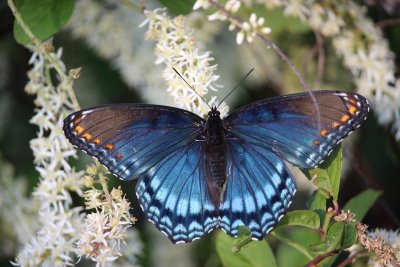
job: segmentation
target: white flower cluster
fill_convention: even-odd
[[[147,18],[140,26],[142,27],[148,24],[148,30],[145,36],[146,38],[157,42],[155,50],[156,60],[156,64],[165,64],[165,68],[163,74],[168,83],[168,93],[173,96],[178,106],[187,109],[203,117],[209,110],[209,106],[217,105],[216,96],[212,96],[208,104],[204,103],[203,99],[210,90],[216,91],[219,86],[215,84],[219,77],[214,74],[217,66],[209,64],[214,59],[210,56],[210,52],[200,52],[196,45],[191,32],[185,29],[185,18],[181,16],[171,19],[163,9],[157,9],[153,11],[144,11]],[[228,113],[228,108],[223,102],[219,109],[223,117]],[[172,68],[175,68],[193,88],[192,90],[175,72]]]
[[[38,227],[36,220],[36,215],[38,211],[39,205],[38,201],[29,199],[26,197],[27,191],[27,180],[23,177],[15,177],[13,166],[3,160],[0,155],[0,237],[1,235],[0,241],[2,244],[2,251],[0,251],[0,256],[6,255],[6,256],[11,257],[15,252],[17,247],[30,241],[30,237],[33,236]]]
[[[82,222],[82,218],[80,214],[81,207],[73,208],[70,190],[82,195],[79,180],[81,173],[75,171],[68,163],[68,158],[74,156],[76,152],[64,136],[61,127],[63,118],[73,110],[71,101],[68,96],[69,81],[62,80],[58,77],[58,83],[54,86],[50,73],[54,66],[40,53],[34,52],[29,62],[34,66],[28,73],[29,81],[26,87],[26,92],[36,95],[35,103],[36,107],[34,116],[30,122],[39,126],[38,137],[31,141],[30,146],[33,151],[36,168],[40,175],[40,182],[33,194],[40,204],[37,221],[39,228],[35,235],[31,237],[30,243],[26,244],[17,256],[15,265],[24,266],[67,266],[72,264],[74,260],[75,245]],[[49,53],[62,69],[64,65],[60,58],[62,51],[61,49],[54,53]]]
[[[97,263],[96,266],[104,266],[108,263],[115,261],[122,256],[121,251],[121,242],[125,242],[127,238],[126,231],[136,220],[130,213],[130,204],[123,195],[121,188],[113,188],[110,194],[107,189],[100,190],[95,188],[94,183],[99,182],[105,187],[107,183],[101,183],[101,179],[105,182],[105,177],[101,167],[97,168],[94,166],[88,166],[87,171],[88,175],[83,177],[82,182],[90,189],[84,192],[86,209],[95,209],[95,212],[88,214],[85,219],[85,229],[81,232],[79,241],[77,242],[78,250],[77,252],[80,257],[84,256]],[[137,255],[142,248],[135,235],[135,239],[129,241],[134,244],[135,250],[131,256]],[[98,176],[99,180],[93,178]]]
[[[240,9],[241,3],[239,0],[228,0],[224,5],[220,4],[215,0],[197,0],[194,5],[192,9],[196,10],[200,8],[206,9],[210,8],[212,4],[218,7],[217,11],[207,17],[210,21],[217,20],[226,21],[227,19],[230,23],[229,30],[232,31],[238,28],[238,32],[236,38],[237,44],[242,44],[245,38],[250,44],[253,41],[257,34],[268,34],[271,32],[271,28],[267,27],[264,27],[265,19],[261,17],[262,18],[257,18],[257,14],[252,13],[248,21],[243,21],[237,17],[232,16]],[[229,16],[226,14],[232,14]]]

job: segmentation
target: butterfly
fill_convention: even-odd
[[[166,106],[145,104],[118,104],[95,107],[73,113],[64,120],[63,129],[66,137],[73,145],[99,160],[113,174],[123,180],[132,180],[137,178],[136,195],[148,219],[174,243],[190,242],[200,238],[216,228],[224,230],[228,235],[236,237],[240,226],[246,226],[250,231],[253,239],[260,240],[267,234],[286,212],[296,191],[295,183],[285,161],[304,169],[314,168],[324,160],[338,143],[362,124],[369,111],[368,101],[359,94],[334,91],[317,91],[310,93],[303,93],[274,97],[249,104],[238,109],[222,120],[216,106],[212,107],[206,120],[186,110]]]

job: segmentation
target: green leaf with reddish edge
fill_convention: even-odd
[[[328,158],[317,168],[309,170],[302,170],[308,179],[312,180],[314,184],[318,187],[320,193],[324,195],[327,199],[332,197],[334,201],[337,201],[339,189],[341,173],[342,165],[342,150],[340,145],[334,149]]]
[[[382,191],[379,191],[371,189],[368,189],[355,196],[347,202],[343,208],[344,212],[349,210],[356,215],[355,220],[356,218],[356,222],[360,222],[364,217],[368,211],[373,205],[376,201],[378,197],[382,194]]]
[[[33,33],[40,41],[44,41],[56,33],[67,23],[71,16],[75,5],[75,0],[39,0],[23,1],[19,0],[17,6],[18,6],[18,10],[25,22]],[[17,42],[24,45],[32,43],[30,39],[16,20],[14,22],[14,35]]]

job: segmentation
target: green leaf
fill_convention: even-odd
[[[334,149],[329,157],[317,168],[309,170],[303,170],[303,172],[308,178],[312,180],[322,194],[327,198],[332,197],[334,201],[337,201],[339,189],[341,173],[342,165],[342,151],[341,146]]]
[[[349,200],[343,208],[344,211],[350,210],[352,213],[356,214],[356,222],[360,222],[364,217],[368,211],[373,205],[377,199],[382,193],[381,191],[377,191],[372,189],[367,189]]]
[[[285,226],[292,225],[303,226],[308,228],[315,229],[319,227],[320,225],[320,220],[319,216],[316,212],[309,210],[295,210],[297,211],[292,211],[285,214],[285,215],[279,222],[276,227],[277,228]]]
[[[244,267],[259,267],[270,266],[272,267],[277,266],[275,258],[273,253],[271,249],[266,241],[254,241],[249,244],[236,253],[232,252],[233,247],[235,242],[235,239],[225,234],[225,233],[221,231],[217,234],[216,243],[216,249],[219,256],[224,266],[228,266],[233,267],[237,266]]]
[[[356,228],[354,223],[350,223],[352,224],[347,224],[344,226],[344,230],[342,244],[341,246],[343,250],[344,249],[351,247],[356,241],[357,237],[357,233]]]
[[[320,217],[320,221],[324,221],[324,219],[326,215],[326,203],[327,199],[326,198],[319,190],[315,190],[310,196],[308,199],[306,204],[308,208],[316,212],[319,216]]]
[[[336,222],[328,229],[326,241],[322,243],[317,244],[310,247],[311,251],[318,254],[323,254],[329,252],[331,252],[339,248],[342,242],[342,240],[344,229],[344,224],[341,222]]]
[[[23,19],[35,36],[41,41],[45,40],[60,30],[68,21],[72,14],[76,0],[25,0],[23,1],[19,0],[17,5],[20,13]],[[24,45],[31,43],[31,41],[16,20],[14,23],[14,35],[17,42]]]
[[[340,247],[344,230],[344,224],[341,222],[334,222],[328,230],[327,235],[327,242],[330,246],[330,250],[328,251],[332,251]]]
[[[317,211],[315,210],[320,210],[325,211],[326,209],[326,199],[322,193],[317,190],[315,190],[310,196],[307,201],[307,207],[312,210]]]
[[[197,1],[195,0],[159,0],[159,2],[165,6],[170,12],[176,15],[183,15],[187,14],[191,12],[194,4]]]
[[[313,230],[306,228],[299,228],[294,231],[290,231],[290,239],[286,237],[281,231],[274,231],[270,234],[281,242],[281,247],[289,246],[292,249],[301,254],[309,260],[313,259],[315,255],[309,248],[311,244],[313,244],[320,240],[320,236]]]

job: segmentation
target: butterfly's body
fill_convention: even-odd
[[[209,113],[205,128],[205,133],[204,148],[206,151],[205,165],[206,171],[207,187],[215,206],[219,207],[221,200],[221,196],[222,190],[227,178],[226,175],[226,156],[227,146],[225,136],[225,130],[222,119],[221,120],[219,111],[214,106]]]
[[[115,175],[124,180],[139,178],[136,188],[136,194],[142,208],[150,220],[175,243],[188,242],[200,238],[215,228],[220,228],[232,236],[237,236],[239,226],[246,226],[250,231],[253,239],[260,240],[276,224],[286,211],[296,190],[294,181],[284,161],[289,162],[301,168],[313,168],[322,162],[339,142],[359,126],[366,117],[369,109],[367,99],[357,94],[328,91],[318,91],[311,93],[296,94],[262,100],[242,107],[222,120],[216,107],[211,109],[207,120],[185,110],[164,106],[140,104],[123,104],[102,106],[76,112],[65,119],[63,128],[66,136],[74,145],[95,157]]]

